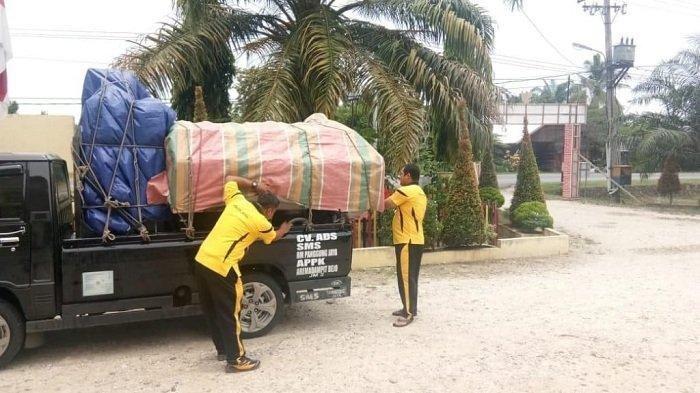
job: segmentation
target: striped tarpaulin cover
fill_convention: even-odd
[[[383,157],[355,131],[320,114],[315,114],[302,123],[289,124],[277,122],[216,124],[209,122],[193,123],[185,121],[176,122],[166,140],[166,150],[169,202],[174,213],[200,212],[221,206],[224,182],[228,174],[256,180],[265,179],[277,195],[291,202],[314,209],[353,212],[372,210],[383,211],[384,165]]]

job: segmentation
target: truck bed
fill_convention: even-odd
[[[121,237],[106,245],[98,238],[72,239],[64,241],[62,252],[62,281],[63,304],[164,296],[171,295],[184,304],[189,304],[196,289],[193,276],[194,256],[207,233],[198,233],[193,241],[178,233],[166,233],[152,236],[150,242],[145,244],[139,236]],[[281,282],[290,283],[317,279],[345,277],[350,273],[352,240],[351,233],[340,225],[316,225],[309,231],[302,227],[294,228],[282,239],[270,245],[257,242],[251,246],[241,264],[241,272],[264,271],[279,277]]]

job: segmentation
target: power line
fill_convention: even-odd
[[[681,7],[677,5],[666,4],[666,6],[660,5],[655,2],[651,4],[647,3],[637,3],[636,1],[631,3],[632,5],[653,10],[663,11],[663,12],[676,15],[691,16],[700,16],[700,9],[690,8],[686,7]],[[677,9],[679,8],[686,8],[683,10]]]
[[[12,59],[36,61],[59,62],[69,63],[88,64],[93,64],[108,65],[112,63],[108,62],[92,60],[80,60],[52,58],[34,57],[29,57],[19,56]]]
[[[28,33],[42,33],[46,32],[57,33],[80,34],[89,34],[112,35],[143,35],[150,34],[145,32],[125,31],[92,30],[72,29],[63,29],[41,28],[35,28],[11,27],[10,30],[11,32],[16,31]]]
[[[60,39],[92,40],[115,41],[122,41],[135,40],[139,38],[138,36],[121,37],[113,36],[99,36],[77,35],[59,35],[27,33],[20,33],[18,34],[13,34],[11,38],[37,38]]]
[[[581,65],[577,66],[551,62],[543,60],[537,59],[530,59],[507,55],[497,54],[493,54],[492,57],[501,58],[523,62],[535,63],[536,65],[547,64],[545,65],[557,66],[563,68],[583,68]]]
[[[571,73],[555,75],[550,75],[538,77],[526,78],[522,78],[500,79],[493,79],[500,82],[494,82],[494,84],[504,84],[514,82],[521,82],[538,80],[557,79],[567,79],[561,77],[575,76],[573,75],[583,76],[580,74],[584,74],[584,72],[580,72],[576,73]]]
[[[538,33],[549,45],[551,47],[564,59],[571,64],[575,66],[578,66],[561,52],[546,36],[538,27],[534,22],[527,14],[523,9],[522,13],[528,21]]]
[[[663,5],[672,7],[683,8],[687,10],[691,10],[700,11],[700,7],[696,4],[686,3],[676,0],[676,3],[672,0],[653,0],[648,2],[640,0],[634,0],[634,2],[640,1],[651,6],[656,6],[660,4]]]
[[[505,61],[497,59],[493,59],[493,62],[497,64],[502,64],[522,68],[540,70],[558,72],[562,72],[573,71],[570,69],[568,69],[543,65],[532,64],[519,62]],[[585,68],[581,67],[579,68],[582,70]]]

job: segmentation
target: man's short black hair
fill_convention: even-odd
[[[411,163],[404,166],[403,171],[404,174],[408,173],[411,177],[412,181],[417,183],[419,181],[420,177],[420,170],[418,166],[418,165]]]
[[[269,192],[261,194],[258,197],[257,203],[264,209],[272,208],[276,209],[279,206],[280,202],[277,196],[272,193]]]

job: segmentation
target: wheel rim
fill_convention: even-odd
[[[5,319],[0,315],[0,356],[2,356],[5,352],[9,346],[11,334],[9,325]]]
[[[254,333],[262,330],[270,324],[274,318],[277,308],[277,300],[275,294],[270,287],[262,283],[256,282],[244,283],[244,297],[242,301],[241,315],[240,317],[241,329],[245,332],[250,333]]]

